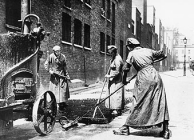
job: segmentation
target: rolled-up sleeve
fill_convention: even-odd
[[[49,71],[49,57],[48,57],[45,62],[44,65],[45,70]]]
[[[158,60],[161,59],[166,58],[166,57],[163,51],[162,50],[158,51],[152,50],[154,60]]]
[[[132,65],[132,59],[133,61],[132,57],[133,59],[132,54],[132,53],[131,51],[128,55],[127,59],[126,60],[127,63],[131,65]]]

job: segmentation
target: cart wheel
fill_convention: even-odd
[[[52,132],[53,128],[55,124],[57,112],[57,106],[56,99],[54,95],[51,91],[47,91],[41,95],[35,102],[33,108],[33,122],[35,130],[42,135],[46,135],[51,132]]]

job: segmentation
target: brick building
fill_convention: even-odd
[[[149,45],[146,39],[147,37],[147,31],[148,33],[147,28],[147,0],[132,0],[132,5],[133,7],[137,7],[137,8],[141,14],[141,19],[142,17],[141,24],[141,38],[140,42],[142,46],[149,48],[148,44]]]
[[[64,54],[66,55],[69,74],[72,79],[80,79],[84,81],[88,84],[91,84],[103,79],[104,76],[108,68],[110,57],[106,49],[107,45],[114,44],[118,47],[118,51],[125,60],[126,58],[126,49],[124,46],[126,38],[132,36],[131,26],[132,4],[131,0],[98,0],[94,1],[88,0],[51,0],[47,1],[43,0],[13,0],[0,0],[1,13],[2,15],[0,25],[2,25],[0,29],[1,34],[7,33],[9,31],[21,31],[21,23],[17,20],[23,19],[24,15],[30,13],[35,14],[40,17],[40,20],[45,30],[51,32],[51,35],[43,41],[41,48],[43,52],[43,55],[40,61],[40,69],[39,74],[41,78],[41,82],[44,86],[48,85],[49,74],[44,69],[43,65],[47,57],[52,51],[52,47],[55,45],[60,45]]]

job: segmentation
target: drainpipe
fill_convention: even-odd
[[[31,0],[21,0],[21,20],[23,21],[26,23],[23,23],[22,28],[22,33],[25,34],[29,34],[31,30],[31,26],[32,22],[28,20],[26,20],[24,21],[25,17],[31,13]],[[38,82],[38,77],[39,79],[38,72],[38,55],[37,55],[33,57],[32,62],[33,67],[31,67],[31,68],[33,72],[33,78],[35,85],[32,90],[33,93],[31,94],[35,94],[37,91],[38,85],[39,87]],[[37,46],[38,48],[40,44],[39,43],[35,43],[34,41],[33,47],[35,47],[32,49],[36,50],[37,48]],[[36,19],[39,20],[39,18]]]
[[[21,20],[23,21],[25,16],[29,14],[31,9],[30,8],[30,0],[21,0]],[[30,32],[30,25],[26,24],[24,26],[24,30],[23,28],[24,32],[22,33],[26,34]]]

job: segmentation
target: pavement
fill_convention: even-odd
[[[158,133],[162,130],[158,128],[146,130],[141,130],[130,129],[131,135],[129,136],[120,136],[112,134],[112,130],[117,129],[123,125],[127,117],[130,113],[130,107],[132,107],[133,103],[129,103],[125,108],[129,108],[126,112],[119,116],[115,118],[108,124],[95,124],[87,125],[79,123],[77,127],[72,128],[67,131],[63,130],[63,129],[59,123],[55,123],[54,129],[49,135],[45,136],[40,136],[35,130],[32,122],[26,121],[25,118],[19,119],[14,122],[14,126],[12,130],[7,134],[3,136],[0,136],[0,140],[53,140],[53,139],[58,140],[62,139],[71,140],[105,140],[109,139],[114,140],[126,140],[130,139],[135,140],[154,140],[152,139],[162,140],[163,138],[158,137]],[[161,72],[160,74],[163,80],[164,84],[167,94],[167,98],[170,116],[170,122],[169,126],[172,132],[171,140],[180,140],[184,139],[189,140],[193,140],[194,134],[194,113],[192,110],[194,99],[194,87],[193,89],[194,81],[194,77],[191,72],[187,69],[186,76],[183,76],[183,70],[178,70],[174,71]],[[101,91],[102,90],[100,84],[95,85],[97,86],[92,85],[87,88],[79,89],[72,91],[71,99],[98,98]],[[133,90],[134,80],[124,88],[129,91],[126,98],[133,96],[130,90]],[[103,98],[105,95],[103,91]]]

